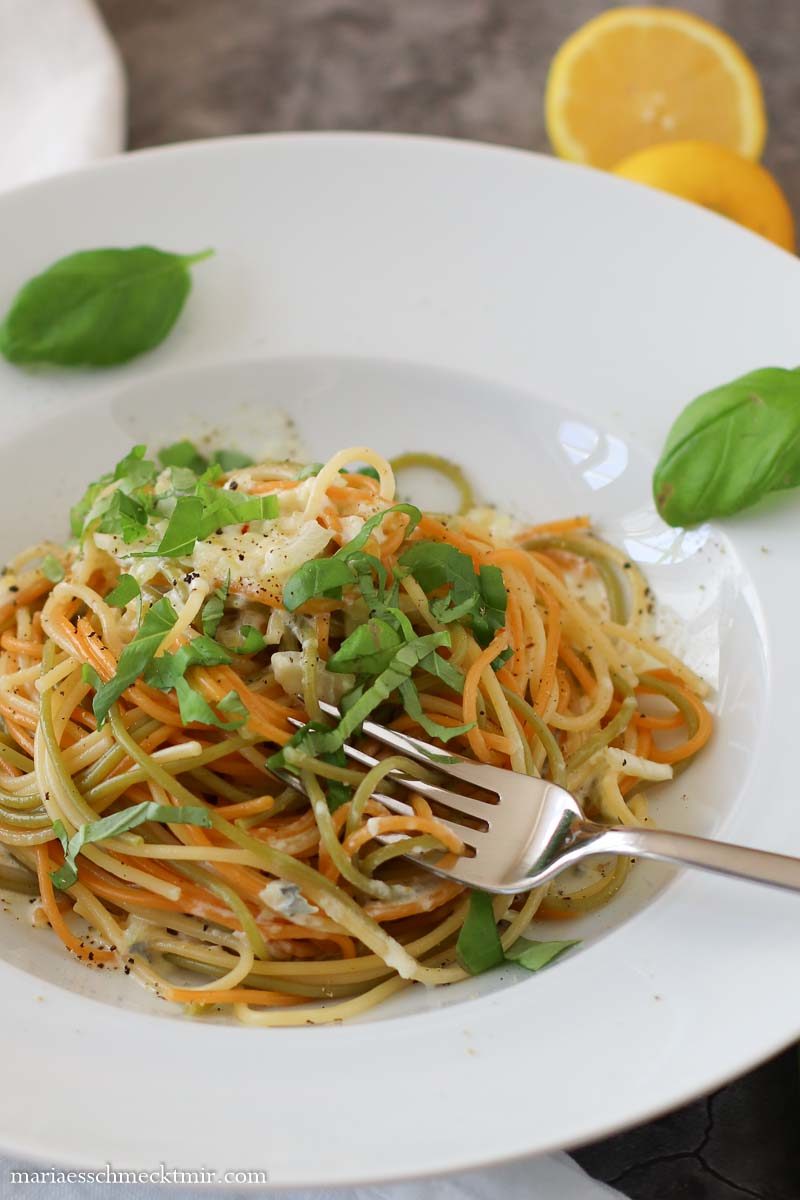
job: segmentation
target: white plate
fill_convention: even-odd
[[[189,252],[213,245],[217,257],[195,269],[195,290],[176,331],[158,352],[116,372],[30,375],[0,367],[3,441],[0,457],[1,553],[65,529],[65,505],[133,439],[163,440],[212,427],[256,450],[279,408],[290,410],[313,456],[366,440],[389,454],[412,447],[443,452],[465,463],[486,498],[533,517],[587,510],[648,569],[666,615],[665,634],[718,685],[719,728],[712,747],[659,800],[660,821],[800,854],[800,817],[794,773],[797,584],[796,501],[790,498],[724,526],[680,536],[653,515],[648,477],[664,433],[681,405],[702,389],[758,365],[795,363],[800,355],[800,271],[794,259],[719,218],[608,176],[518,152],[433,140],[345,135],[239,139],[138,154],[0,198],[2,306],[26,277],[75,248],[145,242]],[[797,900],[713,877],[641,870],[629,892],[584,927],[585,947],[537,977],[510,971],[433,993],[415,989],[369,1020],[344,1027],[261,1031],[182,1018],[117,973],[89,971],[64,956],[51,936],[0,914],[0,1143],[8,1152],[76,1164],[268,1169],[274,1184],[326,1185],[460,1169],[596,1138],[710,1089],[798,1036]]]

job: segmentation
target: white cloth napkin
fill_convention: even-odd
[[[91,0],[0,0],[0,190],[41,177],[77,167],[98,158],[119,152],[125,146],[126,104],[125,78],[119,54]]]
[[[119,152],[125,145],[126,84],[120,56],[91,0],[0,0],[0,191]],[[424,1200],[434,1193],[438,1200],[599,1200],[620,1194],[589,1178],[566,1154],[558,1154],[487,1170],[432,1180],[343,1191],[294,1193],[298,1200]],[[52,1200],[50,1184],[12,1183],[9,1172],[37,1168],[0,1157],[0,1195],[11,1200]],[[64,1200],[95,1200],[102,1185],[74,1184],[58,1190]],[[119,1200],[140,1200],[164,1196],[166,1190],[115,1185]]]

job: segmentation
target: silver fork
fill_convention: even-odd
[[[437,817],[464,842],[470,855],[459,856],[452,867],[442,868],[428,856],[414,856],[413,861],[439,876],[491,893],[520,893],[547,882],[582,859],[594,855],[624,855],[661,860],[800,892],[800,859],[676,832],[627,826],[604,827],[585,818],[577,801],[568,791],[548,781],[466,759],[370,721],[363,722],[363,733],[402,755],[453,778],[495,794],[499,801],[492,803],[391,771],[392,782],[447,808],[450,815]],[[378,791],[373,797],[393,813],[411,816],[414,808],[397,798]],[[346,743],[343,748],[348,758],[369,769],[380,760]],[[279,777],[302,792],[302,783],[287,771]],[[335,707],[322,702],[320,707],[334,718],[340,715]],[[464,818],[477,819],[484,827],[477,829],[464,823]],[[377,840],[394,841],[398,835],[388,835]]]

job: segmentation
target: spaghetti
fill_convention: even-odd
[[[648,821],[645,786],[668,778],[700,750],[712,730],[704,682],[651,638],[652,598],[638,568],[577,518],[521,530],[494,510],[477,508],[449,517],[395,502],[392,466],[365,446],[339,452],[325,464],[255,463],[225,471],[180,442],[152,463],[138,446],[72,509],[73,542],[35,545],[9,564],[0,583],[0,842],[7,849],[0,884],[40,897],[42,918],[70,952],[89,965],[119,965],[165,999],[201,1012],[218,1005],[252,1025],[318,1025],[358,1015],[415,981],[436,986],[466,977],[459,943],[471,901],[464,888],[415,864],[416,855],[458,855],[461,843],[421,796],[413,799],[413,816],[393,816],[375,797],[394,767],[415,778],[434,778],[425,767],[394,757],[367,772],[351,765],[341,750],[367,715],[477,759],[552,779],[574,791],[593,820],[637,825]],[[559,921],[603,905],[623,886],[631,862],[609,861],[518,898],[498,897],[489,913],[503,949],[511,948],[535,917]],[[324,721],[322,700],[339,705],[341,722]],[[440,465],[426,456],[400,464]]]

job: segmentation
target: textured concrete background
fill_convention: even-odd
[[[131,80],[131,144],[135,147],[202,137],[256,131],[340,129],[365,129],[442,134],[547,150],[542,101],[548,63],[559,44],[580,23],[608,6],[600,0],[133,0],[100,0],[100,5],[120,42]],[[763,80],[771,122],[767,161],[777,172],[800,214],[800,2],[796,0],[702,0],[681,5],[722,25],[747,48]]]
[[[547,66],[558,45],[578,24],[607,6],[596,0],[99,0],[123,52],[131,84],[131,147],[221,135],[274,130],[367,129],[441,134],[547,150],[542,101]],[[712,1096],[630,1132],[586,1148],[576,1155],[589,1171],[639,1200],[797,1200],[800,1195],[800,1090],[794,1049]],[[800,0],[705,0],[682,5],[724,26],[749,52],[763,81],[771,120],[766,162],[776,172],[800,217]]]

